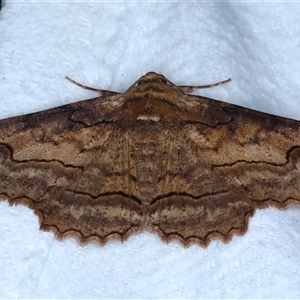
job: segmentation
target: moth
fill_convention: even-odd
[[[140,78],[124,93],[95,89],[76,84],[100,93],[100,97],[62,106],[52,109],[0,121],[0,194],[2,200],[8,199],[10,204],[23,204],[32,209],[39,219],[41,230],[52,231],[59,240],[69,236],[75,238],[82,246],[92,241],[104,246],[111,238],[124,242],[131,235],[147,230],[158,234],[164,242],[177,241],[186,247],[195,244],[205,247],[215,238],[227,244],[234,235],[243,235],[247,230],[249,219],[256,210],[272,206],[281,209],[300,204],[300,122],[268,114],[207,98],[188,94],[202,86],[177,86],[162,75],[150,72]]]

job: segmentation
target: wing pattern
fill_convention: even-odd
[[[81,245],[93,241],[103,245],[110,239],[126,240],[131,234],[147,230],[158,234],[166,242],[176,240],[187,246],[195,243],[205,247],[215,238],[228,243],[235,234],[243,235],[247,230],[249,219],[257,209],[272,206],[282,209],[300,203],[300,134],[299,122],[266,114],[203,97],[187,95],[184,91],[190,91],[198,87],[177,87],[161,75],[151,72],[142,77],[123,94],[104,91],[100,97],[32,114],[0,121],[0,199],[9,199],[9,204],[23,204],[33,209],[39,218],[41,229],[54,232],[58,239],[73,235]]]

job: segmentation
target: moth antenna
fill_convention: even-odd
[[[94,91],[99,93],[104,96],[110,96],[115,94],[119,94],[119,93],[111,91],[98,89],[83,85],[81,83],[77,82],[76,81],[72,79],[67,76],[64,78],[66,79],[72,83],[84,89]]]
[[[192,92],[198,89],[212,88],[217,86],[225,84],[231,81],[231,78],[230,78],[226,80],[225,80],[212,84],[208,85],[196,86],[178,86],[182,91],[187,92]]]

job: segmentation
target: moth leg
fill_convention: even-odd
[[[66,79],[72,83],[84,89],[85,89],[97,92],[104,96],[111,96],[116,94],[120,94],[119,93],[106,90],[104,90],[98,89],[83,85],[70,78],[66,76],[65,79]]]
[[[225,84],[231,81],[231,78],[230,78],[226,80],[225,80],[212,84],[208,85],[196,86],[178,86],[182,91],[187,92],[192,92],[198,89],[212,88],[217,86]]]

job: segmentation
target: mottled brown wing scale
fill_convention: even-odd
[[[94,241],[102,245],[111,239],[126,240],[131,234],[140,232],[144,229],[157,233],[166,242],[176,240],[187,246],[195,243],[205,247],[215,238],[228,243],[234,234],[245,234],[249,219],[257,208],[272,206],[283,209],[292,204],[300,205],[300,134],[299,122],[261,113],[207,98],[185,95],[183,91],[191,87],[180,89],[161,75],[148,73],[136,82],[123,94],[104,91],[101,97],[34,114],[0,121],[0,199],[8,198],[10,204],[26,204],[38,215],[42,229],[54,232],[57,238],[61,239],[67,236],[73,236],[82,244]]]
[[[80,110],[76,113],[77,106],[67,106],[64,111],[60,108],[26,116],[0,121],[1,133],[0,155],[2,164],[0,166],[0,189],[2,198],[9,198],[10,204],[24,204],[30,207],[39,217],[41,229],[54,232],[58,239],[73,235],[82,245],[94,240],[103,245],[110,239],[126,240],[131,234],[141,231],[142,217],[142,206],[135,193],[136,187],[131,182],[133,176],[129,161],[131,147],[128,143],[128,138],[107,118],[103,124],[88,124],[80,118]],[[97,112],[95,107],[90,107],[95,115]],[[106,111],[101,107],[103,115]]]
[[[217,238],[225,242],[229,242],[234,234],[244,234],[247,230],[249,218],[253,215],[256,208],[263,208],[272,206],[283,209],[292,204],[300,205],[300,151],[299,122],[265,114],[216,101],[211,105],[212,100],[203,98],[192,98],[200,102],[201,111],[193,108],[199,119],[192,122],[186,122],[179,134],[171,138],[171,141],[177,140],[178,144],[170,151],[169,156],[170,163],[165,176],[159,180],[168,182],[168,189],[164,188],[164,194],[158,195],[151,208],[151,230],[158,233],[164,241],[179,240],[185,247],[197,242],[202,246],[207,246],[211,240]],[[207,119],[205,105],[210,111],[209,116],[218,114],[219,124]],[[212,111],[216,107],[216,112]]]
[[[168,242],[174,240],[180,241],[185,247],[196,243],[204,247],[208,245],[211,240],[217,238],[227,243],[231,238],[233,234],[242,234],[246,232],[248,219],[253,215],[254,210],[250,201],[235,194],[219,175],[211,171],[211,167],[208,161],[203,160],[202,152],[189,138],[185,132],[174,132],[166,143],[169,149],[167,154],[168,162],[163,168],[162,175],[159,181],[156,196],[151,206],[149,213],[149,230],[153,232],[157,232],[164,241]]]

